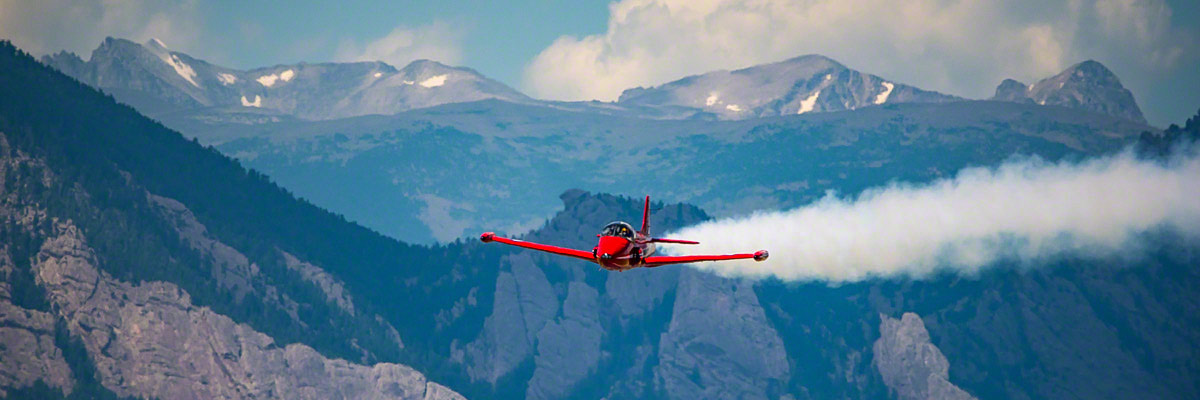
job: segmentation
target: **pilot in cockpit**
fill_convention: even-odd
[[[622,237],[633,240],[633,229],[629,224],[622,222],[614,222],[607,225],[603,230],[602,235],[607,236],[615,236]]]

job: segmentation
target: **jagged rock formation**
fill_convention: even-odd
[[[523,397],[535,399],[562,398],[588,393],[610,397],[645,397],[660,393],[670,398],[765,398],[778,396],[788,380],[788,367],[779,335],[770,325],[750,283],[721,278],[681,267],[611,273],[583,263],[526,252],[505,255],[495,287],[494,301],[479,336],[454,354],[475,380],[493,385],[507,375],[529,373]],[[544,227],[528,238],[573,247],[588,247],[596,229],[614,219],[632,219],[640,210],[633,200],[572,190],[561,196],[567,208]],[[652,224],[659,232],[706,218],[697,208],[670,204],[652,214]],[[532,371],[521,370],[532,360]],[[615,347],[630,351],[614,354]]]
[[[742,119],[769,116],[802,114],[812,112],[850,110],[873,105],[912,102],[941,102],[958,100],[955,97],[916,88],[850,69],[831,59],[817,55],[807,55],[776,63],[760,65],[733,71],[719,71],[693,76],[650,88],[636,88],[623,91],[617,103],[627,105],[681,106],[699,109],[723,119]]]
[[[658,366],[654,369],[656,381],[672,399],[716,399],[720,398],[763,399],[779,396],[789,380],[789,366],[779,334],[767,320],[752,285],[748,282],[738,282],[690,269],[682,270],[671,322],[668,329],[661,337]]]
[[[11,257],[6,247],[0,249],[0,361],[0,397],[7,397],[6,388],[24,388],[32,386],[39,381],[69,396],[75,384],[69,367],[65,361],[62,352],[55,343],[55,316],[48,312],[21,307],[13,303],[12,290],[13,275],[19,273],[15,269]],[[0,172],[0,176],[4,176],[5,172]]]
[[[1033,103],[1034,101],[1028,97],[1029,88],[1024,83],[1011,79],[1005,79],[996,89],[995,93],[992,99],[997,100],[1021,103]]]
[[[1013,79],[1006,79],[997,88],[993,100],[1020,102],[1031,102],[1041,105],[1053,105],[1086,110],[1119,117],[1144,124],[1146,121],[1131,92],[1123,87],[1116,75],[1097,61],[1087,60],[1068,68],[1056,75],[1027,86]]]
[[[561,317],[549,322],[538,332],[534,374],[530,380],[526,394],[526,399],[552,399],[563,398],[570,394],[573,386],[594,372],[604,352],[601,343],[605,328],[600,321],[600,307],[597,290],[582,282],[575,281],[568,283],[567,296],[563,303]]]
[[[351,398],[457,399],[463,398],[405,365],[382,363],[368,366],[325,357],[303,344],[276,345],[272,338],[205,307],[194,306],[189,295],[174,284],[163,282],[123,283],[97,268],[102,263],[80,230],[68,221],[47,220],[46,213],[34,208],[16,193],[5,192],[0,209],[7,230],[34,231],[48,223],[53,226],[29,267],[36,283],[43,291],[52,312],[25,309],[12,303],[12,280],[17,271],[7,250],[0,253],[0,322],[0,353],[5,361],[0,369],[0,388],[23,388],[39,381],[68,395],[73,389],[72,370],[66,365],[55,339],[55,320],[62,319],[70,335],[81,339],[104,387],[121,396],[164,398]],[[217,265],[244,264],[245,258],[231,248],[204,236],[204,229],[179,202],[151,194],[157,204],[166,204],[183,217],[181,236],[212,251]],[[14,183],[29,179],[21,171],[39,171],[43,179],[58,179],[34,159],[6,156],[0,157],[0,178]],[[15,152],[0,135],[0,153],[11,154]],[[226,285],[233,292],[252,285]],[[216,281],[231,281],[222,274]],[[234,282],[244,282],[249,278],[242,276]]]
[[[145,282],[135,285],[118,281],[95,268],[99,261],[77,228],[66,222],[55,226],[57,235],[47,240],[38,254],[34,269],[38,281],[73,335],[80,337],[94,359],[102,383],[118,395],[161,398],[348,398],[455,399],[461,397],[435,383],[427,381],[421,373],[403,365],[384,363],[367,366],[324,357],[308,346],[296,343],[280,347],[269,337],[204,307],[193,306],[188,295],[173,284],[161,282]]]
[[[873,344],[874,364],[886,385],[901,399],[975,399],[970,394],[949,382],[949,362],[937,347],[931,343],[929,333],[920,317],[914,313],[904,313],[899,320],[880,314],[880,338]]]

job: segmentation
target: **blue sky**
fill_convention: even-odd
[[[1200,2],[1193,0],[914,0],[899,2],[888,0],[587,0],[575,1],[527,0],[510,1],[452,0],[433,2],[351,1],[278,2],[214,0],[0,0],[0,36],[37,55],[65,49],[87,57],[106,35],[143,41],[156,36],[173,49],[229,67],[248,68],[286,63],[381,59],[399,67],[415,58],[429,58],[474,69],[536,97],[571,100],[614,100],[624,88],[657,84],[706,71],[738,68],[814,53],[826,55],[856,69],[923,88],[971,98],[987,98],[1004,77],[1031,83],[1086,59],[1097,59],[1115,72],[1130,89],[1152,125],[1177,123],[1196,113],[1200,103]]]
[[[561,35],[593,35],[604,31],[608,14],[608,0],[551,1],[547,0],[508,2],[468,0],[448,0],[439,2],[393,2],[385,1],[316,3],[301,7],[283,9],[275,2],[244,5],[231,1],[209,3],[204,8],[208,21],[230,21],[232,30],[216,38],[228,52],[219,56],[219,61],[230,66],[244,68],[299,61],[325,61],[334,59],[339,45],[345,41],[365,43],[383,36],[398,27],[418,27],[438,22],[451,26],[461,35],[459,45],[464,56],[460,63],[514,86],[518,86],[524,65]],[[279,48],[270,44],[277,41],[282,42]]]

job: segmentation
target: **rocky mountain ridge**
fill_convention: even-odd
[[[1069,67],[1060,73],[1029,85],[1010,79],[1004,80],[997,88],[993,100],[1024,102],[1080,109],[1116,116],[1144,124],[1146,121],[1131,92],[1124,88],[1117,76],[1100,63],[1093,60],[1088,60]]]
[[[616,102],[561,102],[536,100],[468,68],[447,66],[430,60],[419,60],[399,69],[381,62],[292,64],[241,70],[223,67],[167,48],[162,42],[154,39],[142,44],[122,39],[107,38],[86,61],[74,54],[63,52],[44,56],[41,61],[85,83],[110,92],[120,100],[187,133],[194,124],[223,123],[257,124],[293,120],[325,120],[370,115],[387,115],[434,106],[491,99],[587,113],[654,119],[707,119],[738,120],[831,111],[853,110],[886,104],[954,102],[963,98],[925,90],[857,71],[824,56],[812,55],[730,71],[716,71],[684,78],[648,88],[627,88]],[[992,99],[1068,107],[1113,115],[1146,124],[1132,96],[1102,64],[1088,60],[1031,86],[1006,79]]]
[[[202,109],[238,114],[265,114],[263,118],[289,116],[304,119],[330,119],[372,114],[392,114],[406,110],[448,103],[467,102],[493,98],[516,102],[530,101],[523,94],[467,68],[453,67],[428,60],[419,60],[399,69],[381,62],[295,64],[240,70],[220,66],[169,49],[160,41],[153,39],[143,44],[109,37],[85,61],[73,54],[63,52],[43,57],[41,61],[87,84],[111,92],[119,99],[149,113]]]
[[[912,102],[932,103],[961,100],[956,97],[923,90],[850,69],[831,59],[818,55],[806,55],[775,63],[759,65],[732,71],[717,71],[689,77],[649,88],[628,89],[622,93],[617,103],[633,105],[672,105],[696,108],[722,119],[741,119],[831,111],[852,110],[868,106]]]

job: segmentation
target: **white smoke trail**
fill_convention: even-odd
[[[906,276],[921,277],[938,270],[950,270],[970,274],[1001,259],[1032,261],[1064,254],[1104,255],[1135,248],[1137,234],[1164,227],[1192,237],[1200,233],[1200,157],[1177,156],[1167,163],[1139,160],[1129,152],[1079,163],[1049,163],[1036,159],[1007,163],[994,169],[976,168],[963,170],[954,178],[921,185],[896,184],[863,192],[855,199],[839,198],[832,194],[815,203],[788,211],[761,213],[742,218],[711,221],[677,231],[666,237],[699,240],[702,245],[664,247],[669,254],[733,253],[769,249],[771,259],[760,263],[749,261],[692,264],[696,267],[728,276],[753,277],[773,276],[783,280],[857,281],[874,277]]]

